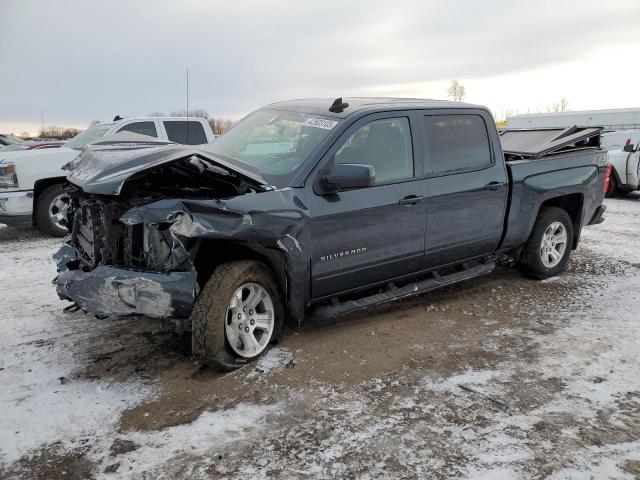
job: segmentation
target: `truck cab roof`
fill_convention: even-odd
[[[329,109],[335,101],[341,99],[319,98],[297,99],[273,103],[264,107],[279,110],[293,111],[338,118],[346,118],[357,113],[370,113],[381,111],[415,109],[469,108],[487,110],[484,106],[444,100],[409,98],[367,97],[345,97],[340,100],[349,105],[340,111],[330,111]]]

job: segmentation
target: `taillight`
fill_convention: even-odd
[[[603,183],[602,192],[606,193],[609,187],[612,167],[610,163],[606,165],[605,170],[605,178]]]

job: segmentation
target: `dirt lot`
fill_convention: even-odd
[[[188,342],[174,334],[172,326],[145,319],[97,319],[81,313],[66,316],[50,284],[55,270],[50,257],[58,242],[27,230],[0,228],[0,286],[3,317],[0,335],[0,478],[461,478],[640,478],[640,218],[640,197],[610,200],[606,223],[587,229],[566,274],[543,282],[525,280],[506,262],[489,276],[325,325],[312,324],[287,332],[282,342],[257,363],[225,376],[203,367],[188,356]]]

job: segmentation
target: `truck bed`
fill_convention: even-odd
[[[604,195],[601,188],[604,182],[607,159],[605,151],[593,147],[566,150],[544,156],[519,159],[511,159],[506,161],[508,176],[512,187],[508,207],[505,236],[502,244],[503,248],[517,247],[526,241],[535,221],[539,205],[549,199],[560,196],[571,196],[578,199],[581,206],[581,223],[576,225],[575,247],[580,236],[579,226],[588,224],[595,215]]]

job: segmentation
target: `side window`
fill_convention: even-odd
[[[433,172],[435,174],[465,170],[480,169],[485,168],[491,165],[491,153],[486,125],[480,115],[434,115],[424,117],[426,133],[426,142],[429,149]]]
[[[127,131],[139,134],[153,137],[157,137],[157,133],[155,123],[151,121],[145,122],[137,122],[128,124],[118,130],[118,132]]]
[[[352,163],[370,165],[374,167],[376,178],[376,184],[407,179],[414,177],[413,155],[409,120],[405,117],[401,117],[373,121],[359,128],[345,141],[335,155],[335,164]]]
[[[180,144],[187,145],[199,145],[208,143],[204,129],[200,122],[194,121],[164,121],[164,126],[170,141]]]

